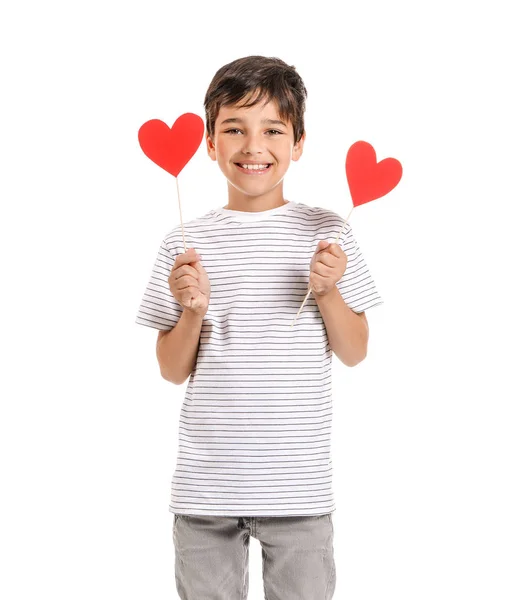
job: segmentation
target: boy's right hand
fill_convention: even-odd
[[[210,282],[207,273],[200,263],[200,259],[194,249],[190,248],[185,254],[178,255],[175,262],[168,280],[171,292],[177,301],[182,305],[184,309],[202,317],[205,315],[208,309],[210,297]]]

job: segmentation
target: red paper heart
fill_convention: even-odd
[[[139,144],[146,156],[159,166],[176,177],[186,165],[200,146],[204,133],[204,122],[198,115],[191,113],[185,113],[177,118],[171,129],[161,120],[155,119],[148,121],[141,126],[138,133]]]
[[[397,159],[387,158],[377,163],[375,150],[368,142],[357,141],[349,148],[346,159],[346,174],[353,204],[357,206],[379,198],[390,192],[399,182],[402,176],[402,165]]]

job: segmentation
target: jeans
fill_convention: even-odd
[[[332,600],[336,582],[336,573],[333,552],[333,541],[334,531],[331,513],[321,515],[277,517],[235,517],[187,515],[175,513],[173,527],[173,538],[175,549],[175,578],[177,591],[181,600],[246,600],[248,593],[248,568],[250,535],[259,540],[262,550],[262,572],[265,600]]]

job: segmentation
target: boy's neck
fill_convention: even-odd
[[[259,196],[250,196],[240,193],[235,187],[228,185],[228,204],[222,208],[229,210],[233,210],[243,212],[260,212],[270,210],[285,205],[288,201],[284,200],[281,185],[267,194]]]

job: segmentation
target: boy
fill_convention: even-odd
[[[354,366],[366,356],[368,329],[364,310],[383,303],[348,224],[336,245],[328,243],[342,228],[344,219],[332,211],[283,198],[283,178],[292,160],[300,159],[305,138],[303,117],[307,92],[297,71],[279,59],[252,55],[229,63],[216,72],[205,97],[207,152],[217,162],[228,183],[228,204],[184,225],[190,248],[185,254],[180,225],[165,235],[135,322],[159,329],[156,351],[162,377],[176,384],[189,381],[180,415],[178,455],[169,510],[174,514],[173,533],[176,558],[176,586],[182,600],[241,600],[247,597],[249,539],[252,534],[262,546],[264,592],[268,599],[324,600],[333,597],[336,579],[333,551],[333,522],[332,463],[330,457],[332,351],[348,366]],[[292,330],[291,326],[310,284],[312,291]]]

